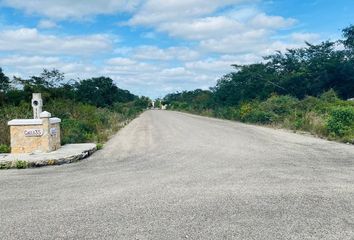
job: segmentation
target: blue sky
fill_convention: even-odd
[[[68,79],[82,79],[90,77],[105,76],[112,77],[119,87],[129,90],[138,95],[145,95],[153,98],[161,97],[170,92],[202,88],[206,89],[214,85],[219,77],[233,70],[230,64],[247,64],[261,61],[263,56],[270,54],[277,50],[283,51],[288,48],[304,46],[304,40],[315,43],[325,40],[335,40],[341,37],[341,29],[354,23],[354,0],[348,0],[217,0],[74,0],[0,0],[0,65],[7,75],[26,77],[38,74],[45,68],[55,68],[65,73]]]

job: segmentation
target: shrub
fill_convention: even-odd
[[[297,104],[297,109],[301,110],[303,112],[314,111],[324,113],[326,108],[326,107],[323,101],[322,101],[318,98],[310,96],[307,97]]]
[[[214,115],[214,111],[211,109],[205,109],[203,110],[199,113],[203,116],[209,117],[213,117]]]
[[[101,143],[97,143],[96,146],[97,150],[99,150],[103,149],[103,146],[105,146]]]
[[[129,102],[127,103],[115,103],[112,109],[115,112],[121,115],[122,118],[127,119],[132,119],[139,115],[142,111],[144,108],[141,107],[134,102]]]
[[[17,160],[15,163],[15,167],[18,169],[24,169],[28,167],[28,165],[27,161]]]
[[[0,153],[10,153],[11,149],[9,146],[4,144],[0,144]]]
[[[273,115],[268,112],[263,111],[258,109],[253,109],[242,117],[241,120],[245,122],[253,123],[268,124],[272,122],[272,119]]]
[[[332,89],[328,91],[323,93],[320,97],[321,100],[325,102],[332,103],[334,103],[338,101],[339,100],[340,100],[337,95],[335,91]]]
[[[83,122],[79,120],[71,119],[64,119],[61,124],[62,134],[62,142],[63,144],[74,143],[81,143],[86,142],[91,139],[89,134],[94,130],[92,128]]]
[[[169,105],[169,109],[176,110],[180,110],[184,111],[189,109],[189,104],[185,102],[173,102]]]
[[[354,108],[352,107],[336,107],[338,108],[334,108],[330,114],[327,124],[327,128],[331,136],[337,136],[342,137],[346,135],[354,135]]]
[[[10,129],[7,124],[8,121],[12,119],[27,118],[32,118],[32,112],[30,104],[22,102],[22,103],[17,106],[8,105],[4,106],[0,106],[0,144],[10,145]]]
[[[255,101],[255,102],[243,104],[240,109],[240,120],[244,122],[266,124],[272,123],[272,119],[275,118],[275,117],[274,113],[268,111],[262,110],[262,106],[259,102]]]
[[[327,136],[326,123],[323,117],[324,116],[322,116],[315,112],[310,111],[308,112],[303,112],[298,116],[294,122],[294,125],[295,129],[300,130],[306,131],[319,136]]]
[[[216,116],[220,118],[231,120],[240,120],[240,109],[236,107],[225,107],[223,108],[219,108],[215,113]]]
[[[261,109],[260,110],[260,106],[258,102],[253,102],[252,104],[250,103],[243,104],[240,109],[240,117],[241,121],[246,122],[253,123],[268,124],[272,122],[272,118],[274,117],[274,114],[265,111]]]
[[[289,96],[286,95],[282,96],[273,95],[264,102],[260,103],[260,108],[271,117],[271,121],[274,122],[281,122],[285,119],[284,118],[293,113],[295,113],[294,110],[296,105],[300,101],[296,98]]]
[[[11,163],[7,162],[8,163],[0,163],[0,170],[5,169],[10,169],[11,167]]]
[[[242,104],[240,108],[240,117],[241,119],[252,111],[252,107],[250,103],[244,103],[246,104]]]

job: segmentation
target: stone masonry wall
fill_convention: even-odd
[[[60,122],[51,123],[49,118],[45,119],[42,119],[42,124],[10,125],[11,143],[11,153],[16,154],[24,153],[43,152],[49,152],[57,150],[61,147],[60,128]],[[36,130],[43,134],[28,134],[28,132],[32,132]]]
[[[51,145],[51,150],[53,151],[59,149],[61,146],[60,128],[60,124],[58,123],[54,123],[56,124],[51,124],[51,129],[55,128],[56,129],[55,134],[52,134]]]
[[[31,153],[35,151],[36,150],[43,151],[44,149],[42,145],[42,137],[44,136],[38,137],[26,137],[24,136],[24,132],[25,130],[30,128],[37,129],[42,129],[42,126],[34,125],[31,125],[27,126],[10,126],[11,140],[11,153]]]

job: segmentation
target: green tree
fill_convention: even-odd
[[[2,68],[0,68],[0,106],[4,104],[6,96],[6,92],[9,90],[10,86],[10,81],[8,77],[3,73]]]
[[[345,39],[341,41],[346,48],[350,50],[352,55],[354,51],[354,25],[352,25],[342,30],[343,34],[343,35]]]
[[[215,100],[217,104],[225,106],[230,106],[237,105],[243,101],[257,98],[260,99],[264,99],[268,97],[274,90],[276,84],[272,82],[275,77],[272,71],[265,64],[259,63],[261,64],[254,64],[243,66],[234,65],[238,71],[226,75],[219,80],[214,88],[212,88],[215,95]]]
[[[94,78],[83,80],[75,84],[76,92],[76,99],[80,101],[94,105],[98,107],[102,107],[111,106],[116,102],[127,102],[135,100],[136,96],[130,93],[129,91],[120,89],[114,84],[112,79],[105,77],[97,77],[99,78]]]
[[[103,77],[99,77],[97,78],[93,78],[80,81],[76,85],[76,95],[78,100],[84,102],[100,107],[103,107],[112,105],[118,92],[118,87],[113,84],[113,80],[109,78]]]
[[[9,90],[10,86],[10,81],[8,77],[4,74],[2,68],[0,68],[0,92],[5,92]]]

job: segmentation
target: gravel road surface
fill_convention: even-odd
[[[174,112],[154,110],[145,112],[123,129],[106,144],[105,148],[84,161],[72,164],[34,169],[0,171],[0,239],[159,239],[163,240],[176,239],[314,239],[354,239],[354,146],[336,143],[283,131]]]

